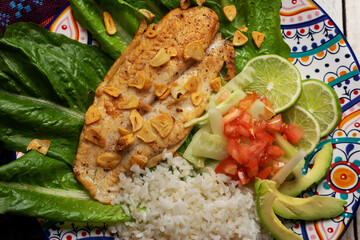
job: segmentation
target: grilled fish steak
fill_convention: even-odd
[[[120,190],[118,186],[120,173],[126,173],[133,164],[150,167],[154,166],[161,161],[162,152],[166,149],[173,152],[183,143],[192,128],[184,128],[185,123],[201,115],[212,91],[210,81],[218,76],[225,60],[228,70],[228,74],[231,78],[235,74],[234,67],[234,50],[232,44],[225,40],[217,33],[219,29],[218,16],[210,9],[205,7],[199,8],[195,7],[185,10],[177,9],[170,11],[157,25],[151,24],[147,26],[145,21],[142,22],[133,40],[113,65],[96,91],[93,104],[86,113],[85,120],[73,166],[75,176],[85,187],[94,198],[105,204],[109,204],[115,197],[116,192]],[[191,44],[196,47],[188,51]]]

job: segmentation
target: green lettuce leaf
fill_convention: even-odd
[[[138,28],[140,22],[143,16],[136,8],[124,1],[118,0],[70,0],[71,7],[75,18],[81,25],[89,30],[93,36],[100,44],[102,49],[107,53],[115,60],[119,57],[126,47],[132,40]],[[110,13],[117,27],[117,32],[111,36],[107,34],[103,18],[103,12],[106,11]]]
[[[71,164],[76,151],[78,140],[83,124],[85,112],[92,102],[95,89],[101,81],[114,61],[96,47],[82,44],[62,35],[53,33],[34,24],[28,23],[19,23],[8,27],[4,37],[0,39],[0,118],[0,141],[4,142],[4,147],[10,150],[25,152],[28,144],[34,138],[51,140],[51,146],[47,155]]]
[[[69,165],[46,156],[45,156],[33,150],[20,158],[6,165],[0,167],[0,214],[8,212],[13,213],[20,213],[24,215],[41,217],[52,220],[61,221],[98,222],[110,222],[131,221],[131,218],[126,215],[120,205],[105,205],[93,200],[80,184],[76,180]]]
[[[221,26],[220,31],[224,38],[232,36],[237,29],[242,26],[246,26],[249,30],[243,33],[248,37],[249,41],[243,46],[235,47],[236,58],[235,62],[236,66],[236,72],[239,73],[248,61],[253,58],[260,55],[271,54],[279,55],[287,59],[289,56],[291,51],[289,47],[282,38],[280,24],[280,17],[279,13],[281,5],[281,0],[220,0],[222,1],[214,0],[208,0],[203,4],[214,10],[218,15]],[[236,6],[237,12],[235,19],[231,22],[226,18],[222,11],[223,7],[234,4]],[[254,30],[265,34],[265,40],[260,48],[256,46],[251,35]]]
[[[125,1],[138,10],[143,9],[149,10],[151,12],[155,15],[154,22],[158,22],[161,18],[163,18],[169,10],[164,4],[161,3],[164,1],[158,0],[125,0]]]
[[[160,0],[162,4],[163,4],[170,10],[180,7],[180,0]],[[195,2],[196,1],[193,1],[193,6]]]

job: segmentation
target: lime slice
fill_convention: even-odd
[[[318,123],[312,114],[303,108],[299,106],[295,106],[290,109],[284,113],[282,113],[282,118],[285,123],[289,124],[293,122],[298,125],[301,129],[305,131],[305,136],[294,146],[298,149],[302,149],[308,154],[312,152],[320,141],[320,127]]]
[[[264,55],[251,59],[246,65],[243,71],[246,75],[250,75],[253,81],[244,90],[247,92],[255,91],[259,96],[266,96],[274,105],[274,111],[278,113],[290,108],[299,99],[301,92],[301,77],[297,68],[287,60],[277,55]]]
[[[322,137],[327,135],[334,130],[341,120],[342,116],[342,111],[339,99],[337,93],[328,85],[322,81],[313,79],[312,79],[302,81],[303,90],[297,104],[298,105],[304,108],[312,114],[320,125],[320,136]]]

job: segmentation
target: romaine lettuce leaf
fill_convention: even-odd
[[[151,12],[155,15],[154,22],[158,22],[167,12],[168,14],[169,9],[163,3],[162,5],[162,0],[124,0],[138,10],[143,9],[145,9]]]
[[[33,150],[24,156],[6,165],[0,167],[0,214],[8,212],[19,213],[30,216],[35,216],[57,221],[104,222],[110,222],[131,221],[131,218],[127,216],[120,205],[104,205],[91,198],[87,192],[76,180],[69,165],[46,156],[45,156]]]
[[[140,22],[143,16],[138,10],[126,2],[121,0],[70,0],[71,7],[75,18],[81,25],[89,30],[93,36],[100,44],[102,49],[107,53],[115,60],[119,57],[126,47],[132,40],[138,28]],[[106,11],[110,13],[117,27],[117,32],[111,36],[106,33],[103,17],[103,12]]]
[[[34,138],[51,140],[51,146],[47,155],[71,164],[76,151],[78,139],[83,125],[85,112],[93,100],[93,93],[114,61],[95,46],[88,46],[70,39],[65,36],[51,32],[34,24],[28,23],[19,23],[8,27],[4,37],[0,39],[0,119],[0,138],[6,149],[25,152],[28,144]]]
[[[170,10],[180,7],[180,0],[159,0]],[[197,2],[195,1],[193,1],[194,4],[193,5]]]
[[[282,38],[280,26],[280,17],[279,13],[281,6],[281,0],[220,0],[222,1],[214,0],[208,0],[203,4],[214,10],[218,15],[221,26],[220,31],[224,38],[232,36],[239,27],[244,26],[248,27],[248,31],[243,33],[248,37],[249,41],[244,45],[239,47],[235,47],[236,58],[235,62],[236,66],[236,72],[239,73],[248,61],[253,58],[260,55],[271,54],[279,55],[287,59],[289,56],[291,51],[289,47]],[[232,22],[228,21],[222,11],[223,7],[231,4],[235,4],[237,10],[237,14],[234,20]],[[259,49],[255,44],[251,35],[254,30],[265,34],[265,40]]]

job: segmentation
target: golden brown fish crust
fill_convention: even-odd
[[[183,127],[185,123],[201,115],[212,91],[210,81],[217,77],[225,60],[230,67],[234,62],[234,49],[230,43],[221,39],[221,34],[217,34],[219,27],[218,16],[210,9],[205,7],[199,8],[195,7],[187,10],[176,9],[170,12],[156,25],[152,24],[147,27],[145,21],[141,22],[139,29],[133,40],[113,65],[97,89],[93,105],[89,109],[86,115],[86,122],[83,128],[73,166],[75,176],[89,191],[94,198],[103,203],[108,204],[114,199],[119,181],[119,174],[127,172],[134,163],[142,166],[155,166],[161,159],[161,154],[165,149],[175,152],[192,129]],[[235,71],[229,70],[227,75],[233,75]]]

